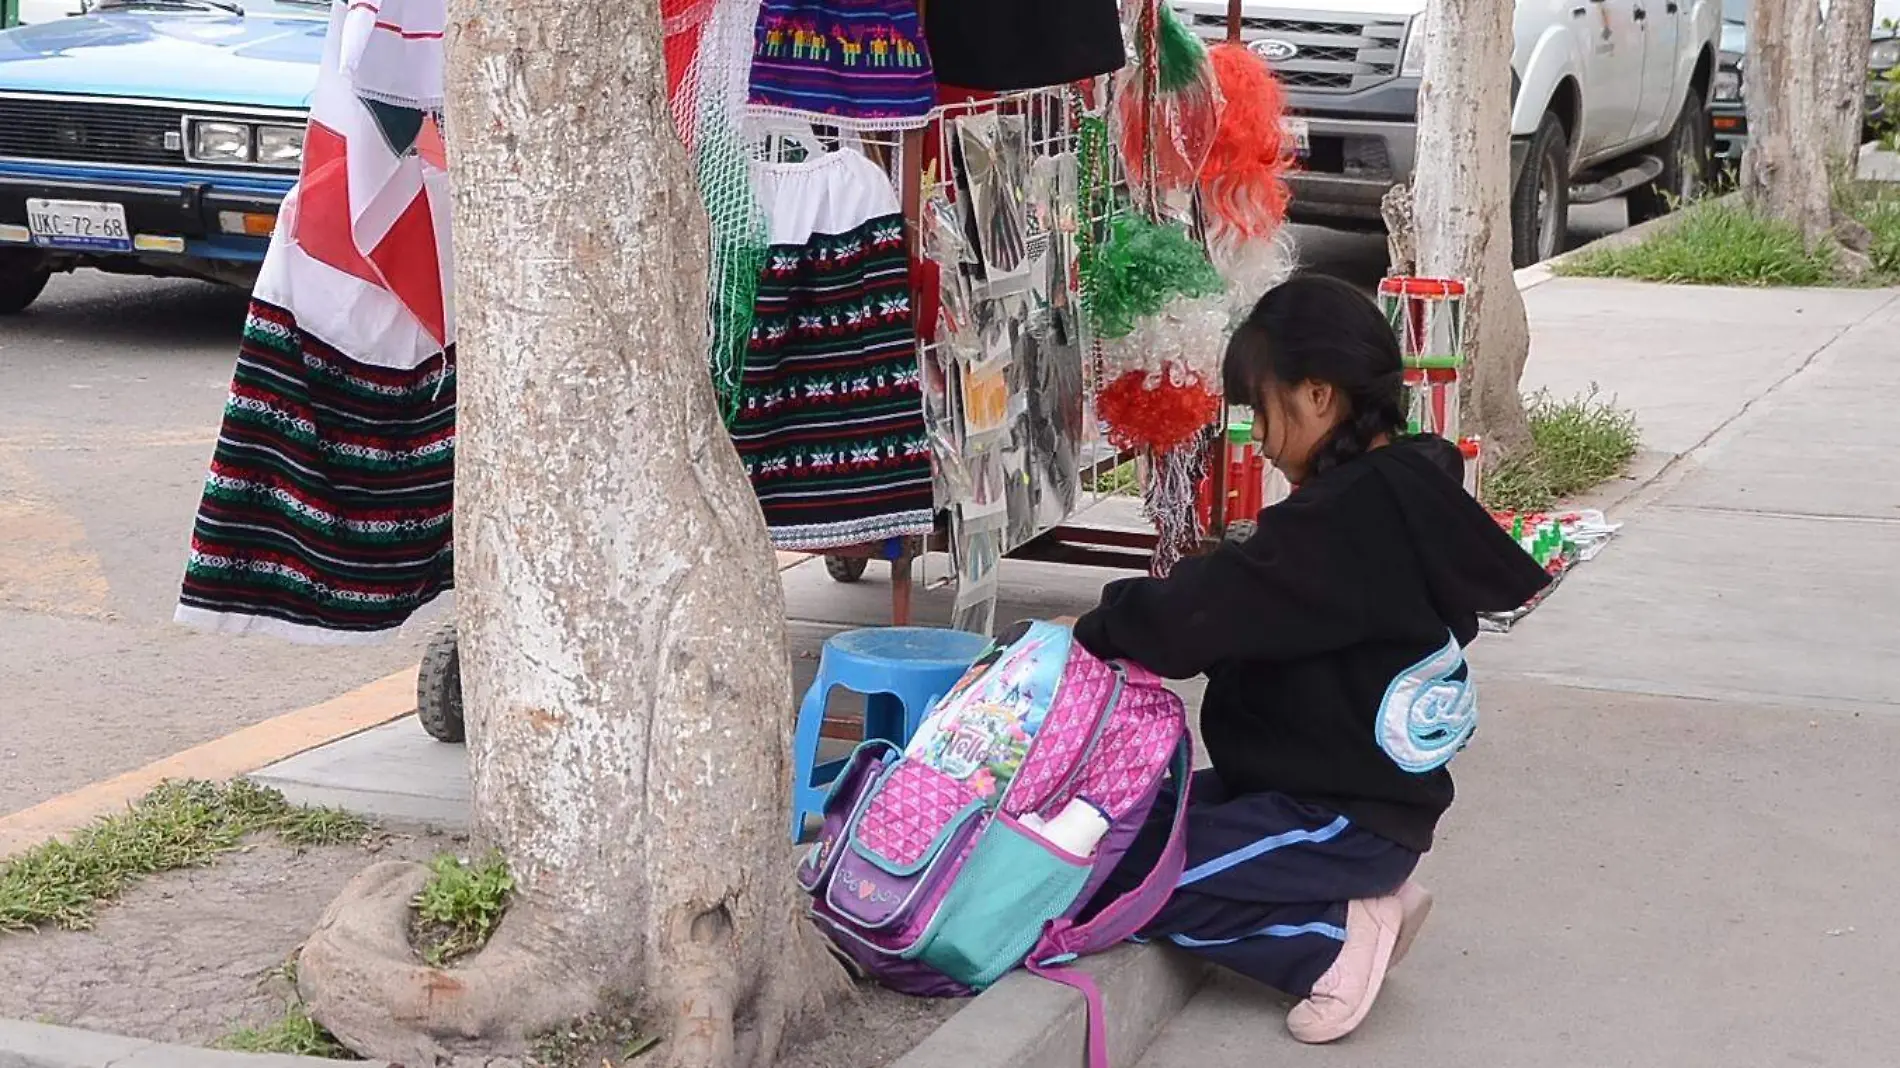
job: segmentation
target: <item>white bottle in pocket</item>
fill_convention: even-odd
[[[1090,857],[1109,828],[1108,819],[1102,811],[1086,799],[1079,797],[1073,799],[1052,819],[1045,822],[1038,819],[1032,827],[1053,845],[1077,857]]]

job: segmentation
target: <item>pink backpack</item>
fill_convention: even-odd
[[[845,955],[894,990],[921,996],[964,996],[984,989],[1018,966],[1081,990],[1088,1002],[1089,1066],[1108,1068],[1100,993],[1087,975],[1061,966],[1127,940],[1158,912],[1181,876],[1191,743],[1182,702],[1152,674],[1134,665],[1102,662],[1075,643],[1067,627],[1033,622],[993,644],[931,712],[902,753],[886,742],[867,741],[847,760],[824,805],[822,834],[798,869],[799,882],[812,895],[811,915]],[[1078,919],[1140,831],[1170,769],[1178,782],[1172,830],[1160,863],[1138,888]]]

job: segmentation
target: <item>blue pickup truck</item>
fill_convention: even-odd
[[[94,0],[82,15],[0,31],[0,315],[19,313],[37,298],[52,273],[84,267],[135,275],[193,277],[248,286],[254,278],[283,198],[294,183],[302,155],[308,104],[322,52],[329,8],[327,0]]]

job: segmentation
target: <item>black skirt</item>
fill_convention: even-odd
[[[976,90],[1007,91],[1060,85],[1109,73],[1124,67],[1126,60],[1116,0],[924,0],[925,33],[939,84]]]

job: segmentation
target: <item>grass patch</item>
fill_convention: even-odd
[[[287,1008],[283,1017],[262,1027],[243,1027],[235,1029],[216,1043],[217,1048],[237,1052],[283,1054],[345,1060],[361,1060],[358,1056],[342,1044],[311,1017],[301,1003],[293,1001]]]
[[[1795,228],[1759,217],[1738,203],[1710,201],[1684,208],[1679,221],[1634,245],[1597,249],[1560,261],[1555,270],[1563,276],[1613,278],[1675,284],[1751,286],[1820,286],[1836,281],[1833,250],[1825,248],[1809,253]]]
[[[1533,447],[1509,457],[1484,475],[1483,502],[1493,510],[1542,511],[1620,474],[1637,450],[1640,438],[1633,415],[1603,400],[1594,389],[1590,393],[1560,401],[1542,391],[1528,399],[1527,406]]]
[[[1139,493],[1139,481],[1135,461],[1131,460],[1099,473],[1083,473],[1088,492],[1106,496],[1133,495]]]
[[[1900,195],[1886,190],[1863,195],[1854,214],[1872,233],[1873,240],[1868,252],[1875,274],[1885,281],[1900,278]]]
[[[1830,244],[1808,252],[1794,228],[1763,218],[1735,201],[1707,201],[1685,208],[1679,221],[1634,245],[1596,249],[1559,262],[1556,271],[1565,276],[1614,278],[1672,284],[1783,287],[1843,285],[1889,285],[1900,282],[1900,192],[1887,183],[1840,182],[1835,188],[1835,208],[1868,227],[1873,239],[1867,252],[1873,270],[1857,278],[1844,271],[1838,250]]]
[[[276,791],[240,778],[224,784],[196,781],[167,781],[121,813],[98,819],[65,841],[49,841],[0,864],[0,933],[44,928],[83,929],[91,927],[97,904],[112,900],[145,877],[167,871],[205,866],[257,833],[271,832],[287,844],[301,846],[341,844],[359,840],[370,831],[367,822],[341,811],[295,807]]]
[[[434,967],[443,967],[482,948],[505,913],[515,884],[500,853],[494,852],[474,862],[446,853],[431,862],[431,875],[412,903],[411,939],[425,961]]]

